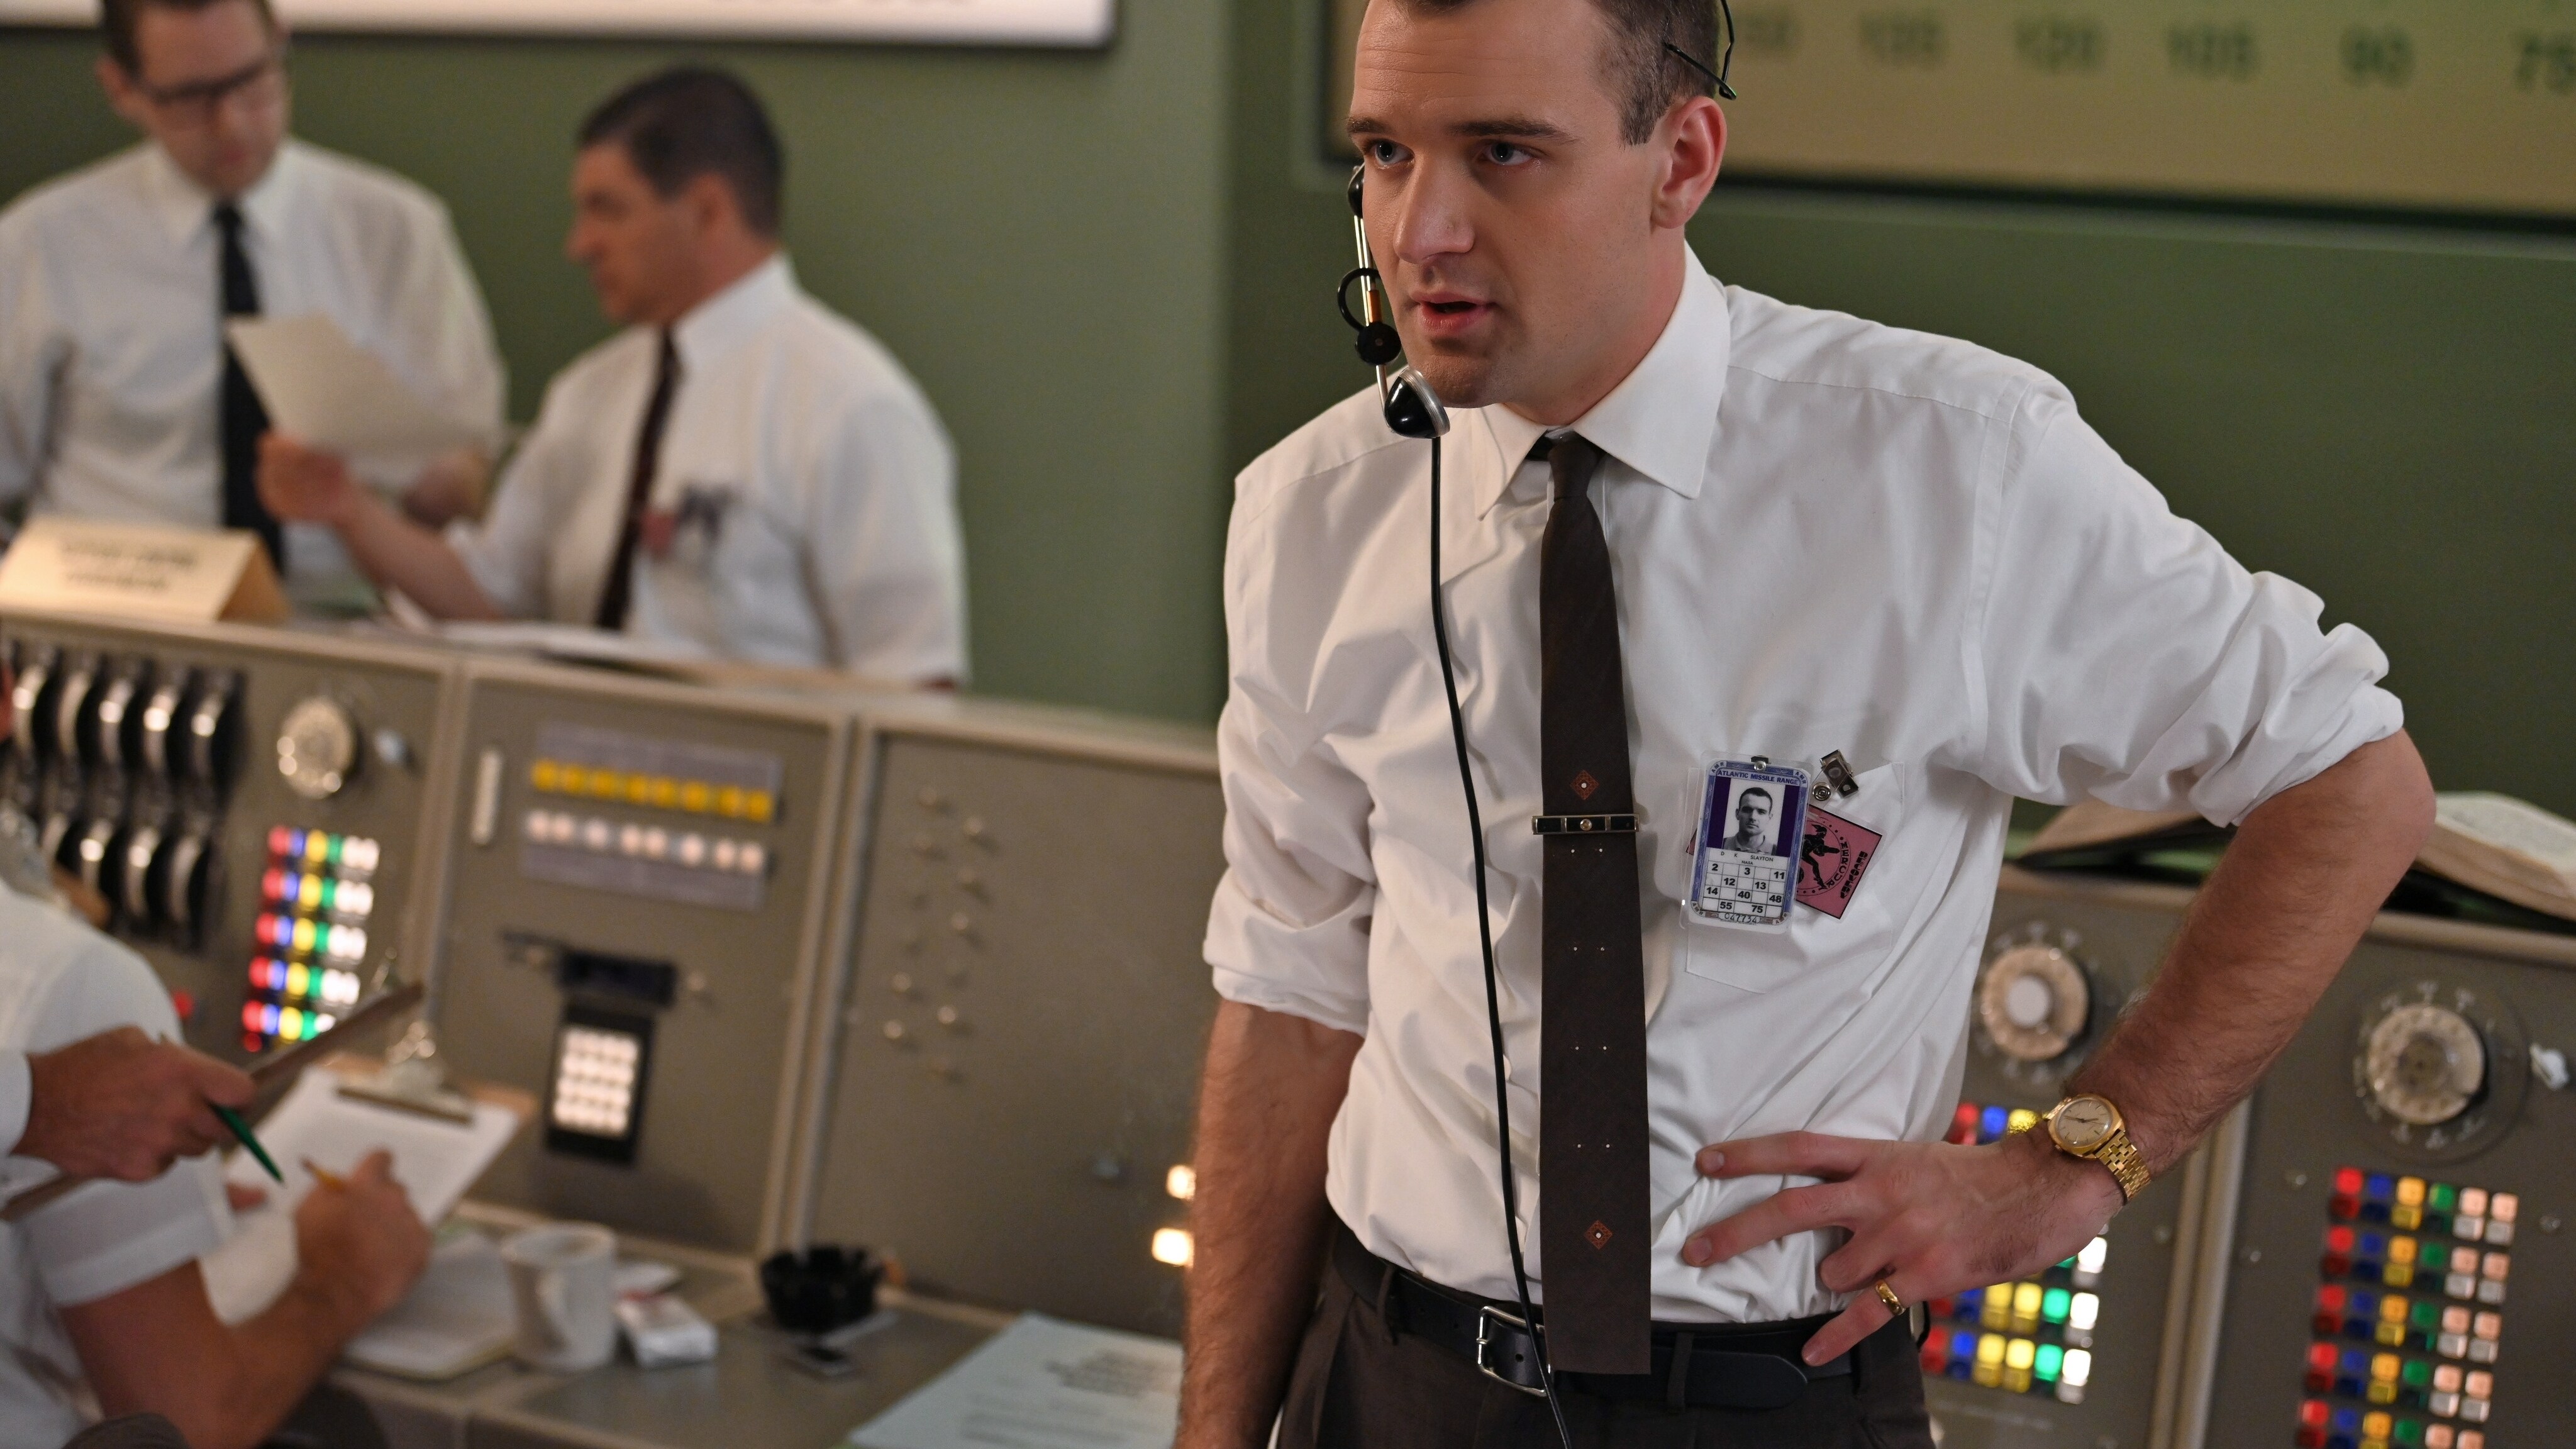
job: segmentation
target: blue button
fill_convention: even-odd
[[[2362,1422],[2362,1410],[2347,1407],[2335,1409],[2331,1425],[2337,1432],[2358,1433]]]
[[[1989,1106],[1984,1109],[1980,1121],[1980,1140],[1984,1142],[1996,1141],[2006,1135],[2009,1125],[2009,1110],[2001,1106]]]
[[[2394,1195],[2394,1178],[2388,1175],[2374,1174],[2366,1178],[2365,1196],[2371,1200],[2386,1201]]]

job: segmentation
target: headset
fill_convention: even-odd
[[[1384,422],[1398,436],[1426,441],[1430,444],[1429,537],[1430,616],[1469,829],[1495,1094],[1499,1175],[1506,1237],[1521,1321],[1536,1348],[1544,1394],[1564,1449],[1572,1449],[1572,1438],[1528,1287],[1511,1150],[1504,1037],[1499,1010],[1498,976],[1490,924],[1487,856],[1441,590],[1441,441],[1451,428],[1449,414],[1427,378],[1413,365],[1391,369],[1404,350],[1390,317],[1390,300],[1369,246],[1363,211],[1365,165],[1353,167],[1347,188],[1357,265],[1344,274],[1336,290],[1336,309],[1354,332],[1354,350],[1362,362],[1375,370]],[[1717,0],[1726,41],[1715,70],[1667,39],[1661,49],[1707,77],[1721,99],[1738,98],[1727,79],[1736,35],[1729,0]],[[1355,315],[1350,301],[1353,282],[1360,284],[1360,308]]]

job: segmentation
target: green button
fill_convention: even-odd
[[[2457,1188],[2446,1183],[2436,1183],[2430,1186],[2428,1197],[2428,1205],[2435,1210],[2447,1213],[2455,1210],[2457,1202]]]
[[[2407,1386],[2420,1388],[2429,1384],[2432,1377],[2432,1366],[2430,1362],[2418,1359],[2405,1361],[2401,1371],[2401,1382]]]
[[[2421,1445],[2424,1441],[2424,1426],[2421,1422],[2412,1420],[2401,1420],[2396,1426],[2393,1442],[2400,1445]]]
[[[2438,1327],[2440,1316],[2440,1306],[2436,1301],[2418,1298],[2410,1307],[2409,1314],[2410,1325],[2420,1330],[2431,1330]]]
[[[327,845],[327,861],[335,866],[341,862],[345,845],[348,837],[340,834],[326,835]]]
[[[2066,1321],[2072,1296],[2066,1289],[2050,1288],[2045,1291],[2041,1312],[2043,1320],[2051,1324],[2061,1324]]]
[[[2059,1344],[2038,1344],[2032,1372],[2035,1379],[2041,1382],[2054,1382],[2058,1378],[2063,1358],[2064,1350]]]

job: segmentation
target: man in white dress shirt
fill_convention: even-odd
[[[841,670],[902,684],[956,683],[965,675],[962,566],[950,445],[925,396],[881,344],[801,291],[779,243],[781,150],[756,96],[726,73],[682,68],[641,81],[604,104],[583,126],[572,180],[576,215],[567,250],[587,268],[607,315],[630,326],[559,373],[482,524],[432,533],[351,485],[335,461],[280,437],[270,441],[262,487],[280,515],[329,522],[362,565],[440,618],[536,618],[621,632],[686,654]]]
[[[1241,475],[1224,574],[1232,685],[1219,730],[1229,854],[1206,941],[1222,1003],[1205,1068],[1182,1449],[1259,1446],[1285,1400],[1280,1445],[1554,1445],[1560,1438],[1514,1280],[1518,1244],[1573,1443],[1929,1446],[1906,1305],[2031,1273],[2074,1254],[2147,1178],[2174,1165],[2286,1044],[2430,829],[2431,795],[2373,643],[2287,580],[2246,571],[2119,460],[2045,373],[1966,344],[1790,306],[1713,280],[1685,242],[1724,151],[1706,0],[1374,0],[1361,27],[1350,129],[1365,162],[1365,221],[1404,345],[1455,420],[1439,449],[1391,433],[1373,389],[1335,406]],[[1986,1146],[1947,1146],[1972,990],[2013,798],[2192,808],[2240,829],[2150,993],[2090,1056],[2051,1126]],[[1839,914],[1799,904],[1769,930],[1692,909],[1692,830],[1713,768],[1757,757],[1810,772],[1819,808],[1882,840]],[[1461,757],[1482,809],[1503,1044],[1490,1047]],[[1454,741],[1424,591],[1433,525],[1465,733]],[[1498,1158],[1497,1066],[1509,1115],[1509,1198]],[[1827,789],[1829,754],[1856,790]]]
[[[0,501],[25,497],[34,513],[260,531],[298,593],[349,583],[349,563],[326,528],[280,528],[256,496],[256,446],[267,416],[220,337],[224,316],[324,314],[430,404],[498,439],[504,381],[484,307],[441,203],[404,179],[290,139],[284,34],[263,0],[106,0],[99,77],[117,111],[148,135],[145,144],[30,192],[0,215]],[[420,473],[368,477],[426,517],[443,520],[470,504],[481,460],[459,455]]]

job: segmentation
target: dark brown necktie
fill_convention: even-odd
[[[606,577],[594,621],[600,630],[623,631],[630,609],[632,572],[651,489],[658,469],[659,452],[680,369],[672,334],[667,328],[661,332],[655,384],[639,431],[618,543]]]
[[[1640,1375],[1651,1370],[1647,1090],[1642,953],[1634,810],[1615,587],[1606,539],[1588,490],[1603,454],[1585,439],[1571,434],[1555,438],[1550,453],[1554,501],[1543,539],[1541,566],[1541,742],[1544,869],[1541,1151],[1541,1234],[1547,1351],[1557,1371]]]
[[[287,564],[281,526],[259,496],[256,480],[259,440],[270,428],[270,418],[228,341],[223,342],[219,408],[222,522],[225,528],[253,530],[260,536],[276,569],[282,574]],[[212,212],[220,240],[219,286],[222,315],[226,318],[261,315],[258,282],[243,243],[244,217],[236,205],[226,201]]]

